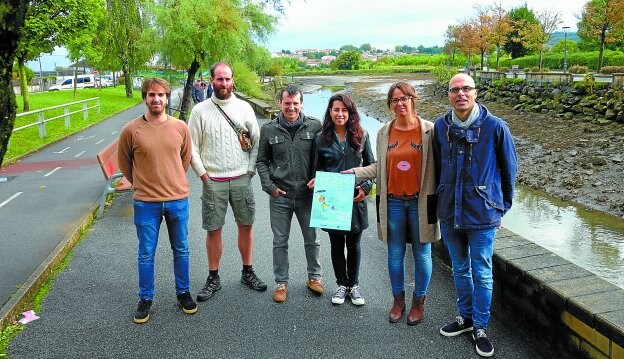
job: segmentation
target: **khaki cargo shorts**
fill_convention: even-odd
[[[205,230],[212,231],[219,229],[225,224],[225,218],[227,211],[228,203],[231,205],[236,223],[243,225],[252,225],[255,219],[255,200],[251,183],[251,176],[246,174],[238,178],[222,182],[209,179],[203,184],[202,203],[202,225]]]

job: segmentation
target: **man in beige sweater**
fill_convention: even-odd
[[[218,271],[222,254],[222,229],[229,202],[231,206],[238,228],[238,245],[243,265],[241,282],[253,290],[264,291],[268,287],[255,273],[252,268],[252,258],[253,238],[252,227],[255,217],[255,200],[250,180],[255,173],[255,163],[258,150],[259,128],[254,112],[249,104],[233,95],[234,76],[230,65],[220,62],[211,67],[211,83],[214,89],[212,97],[196,105],[192,110],[189,121],[189,126],[192,139],[192,168],[203,183],[202,206],[202,216],[203,228],[207,230],[206,244],[209,272],[205,285],[197,296],[197,301],[205,301],[212,297],[221,287],[220,279]],[[251,141],[251,151],[243,151],[234,127],[249,134]]]
[[[154,262],[160,226],[164,217],[168,230],[170,243],[173,251],[175,282],[178,303],[186,314],[194,314],[198,309],[190,294],[188,235],[189,201],[189,186],[186,175],[191,159],[191,142],[189,130],[185,123],[167,115],[165,110],[171,91],[169,84],[161,78],[148,78],[143,82],[142,95],[148,111],[124,126],[120,134],[118,145],[118,164],[125,177],[134,185],[134,221],[138,237],[138,255],[139,303],[133,321],[140,324],[148,321],[154,295]]]

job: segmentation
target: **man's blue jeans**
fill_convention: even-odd
[[[404,263],[406,248],[406,237],[410,235],[412,252],[414,259],[414,279],[415,285],[414,294],[418,297],[426,295],[432,272],[431,243],[420,243],[418,213],[418,200],[404,200],[392,198],[387,198],[388,210],[388,239],[387,243],[388,251],[388,266],[392,292],[396,296],[405,290],[405,284]]]
[[[154,261],[158,240],[160,226],[164,217],[167,226],[171,248],[173,252],[173,257],[176,293],[179,294],[190,291],[189,267],[188,234],[189,203],[187,197],[179,200],[160,202],[147,202],[134,200],[134,218],[138,239],[138,260],[139,294],[140,299],[152,300],[154,295]]]
[[[490,310],[493,287],[492,260],[496,232],[496,228],[473,230],[455,230],[452,225],[441,223],[441,234],[452,261],[453,274],[457,295],[457,306],[460,315],[465,318],[472,318],[474,328],[487,329],[490,316]]]

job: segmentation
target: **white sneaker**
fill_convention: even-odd
[[[340,285],[335,293],[332,297],[332,303],[335,304],[343,304],[345,300],[348,290],[349,289],[345,286]]]
[[[351,288],[350,293],[351,300],[352,304],[359,306],[364,305],[365,301],[360,292],[360,290],[359,285],[356,285]]]

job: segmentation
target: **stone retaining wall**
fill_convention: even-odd
[[[624,358],[624,290],[606,281],[508,230],[503,229],[499,232],[495,246],[494,263],[494,285],[493,312],[504,310],[534,333],[536,340],[549,346],[562,358]],[[450,265],[447,251],[442,242],[434,244],[434,250],[440,258]]]

